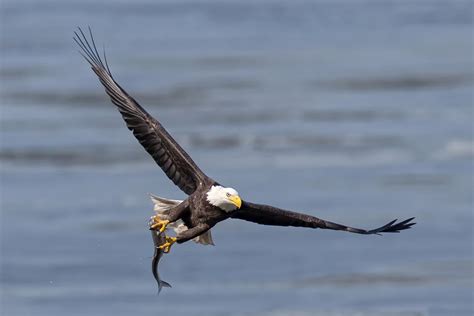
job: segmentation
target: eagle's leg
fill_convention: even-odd
[[[179,243],[182,243],[192,239],[204,233],[210,229],[211,227],[209,224],[205,223],[201,223],[194,227],[181,232],[177,235],[177,240],[175,240]]]
[[[186,200],[181,203],[177,205],[171,209],[170,210],[168,214],[168,219],[170,222],[174,222],[181,218],[187,210],[188,212],[189,210],[189,205],[187,200]]]
[[[163,250],[165,254],[166,253],[169,253],[170,250],[172,245],[177,241],[177,238],[175,237],[165,236],[165,243],[159,246],[158,248]]]
[[[181,243],[185,242],[198,236],[205,232],[211,228],[209,224],[204,223],[196,226],[192,228],[180,233],[175,237],[165,236],[165,243],[164,243],[157,248],[164,250],[162,251],[165,253],[169,253],[172,245],[176,242]]]
[[[183,213],[187,210],[189,205],[187,200],[184,201],[173,208],[172,208],[166,216],[166,220],[162,220],[159,216],[160,215],[156,215],[152,217],[152,222],[150,226],[150,229],[155,230],[159,230],[156,228],[160,227],[159,229],[160,233],[164,232],[166,229],[168,224],[176,221],[180,218],[182,217]]]

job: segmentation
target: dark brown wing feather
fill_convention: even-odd
[[[193,193],[196,189],[207,177],[197,166],[189,156],[169,134],[159,122],[150,115],[124,90],[120,86],[114,79],[109,69],[106,57],[104,52],[104,63],[99,54],[94,42],[90,28],[89,27],[90,43],[80,28],[79,28],[79,32],[75,32],[74,39],[81,49],[81,53],[85,59],[89,62],[93,70],[100,80],[111,100],[118,108],[124,119],[128,128],[132,131],[134,135],[140,143],[173,182],[175,184],[188,195]]]
[[[350,227],[323,220],[313,216],[280,209],[272,206],[256,204],[244,201],[243,202],[242,207],[238,210],[232,213],[230,217],[265,225],[284,226],[306,227],[311,228],[317,228],[346,231],[353,233],[364,234],[397,233],[402,230],[409,228],[416,223],[410,222],[414,219],[413,217],[403,221],[396,223],[396,219],[383,226],[372,230],[367,230]]]

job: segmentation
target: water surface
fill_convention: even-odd
[[[124,1],[23,1],[2,2],[1,130],[2,204],[1,249],[1,308],[4,315],[376,315],[473,315],[473,263],[473,141],[472,4],[468,1],[336,1]],[[97,43],[105,46],[115,78],[169,130],[207,174],[226,185],[237,188],[244,199],[299,210],[328,220],[365,228],[377,227],[394,218],[418,217],[415,228],[397,235],[361,236],[339,232],[270,227],[231,220],[218,224],[213,231],[216,247],[204,247],[189,243],[175,247],[159,269],[163,278],[174,286],[158,297],[150,268],[152,245],[146,223],[152,208],[147,193],[178,199],[185,197],[162,173],[132,137],[73,44],[72,33],[77,25],[93,27]]]

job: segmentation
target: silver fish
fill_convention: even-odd
[[[151,230],[152,237],[154,245],[154,253],[152,259],[152,269],[153,275],[158,285],[158,294],[160,293],[163,287],[166,287],[171,288],[171,285],[165,281],[161,280],[159,276],[158,270],[158,266],[161,258],[164,252],[163,250],[158,247],[164,243],[165,243],[165,234],[163,233],[158,232],[160,231]]]

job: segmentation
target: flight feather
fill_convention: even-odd
[[[173,182],[177,186],[188,195],[192,194],[196,189],[207,177],[197,166],[190,157],[170,135],[161,124],[139,105],[137,101],[128,94],[115,80],[109,68],[107,60],[104,52],[102,59],[96,47],[90,28],[89,29],[89,40],[79,27],[74,38],[81,50],[80,52],[88,62],[104,87],[112,102],[116,105],[126,124],[140,143]]]

